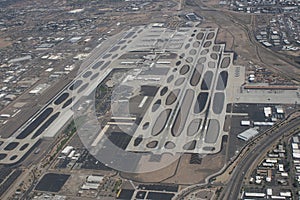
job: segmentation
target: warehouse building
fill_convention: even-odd
[[[240,139],[245,140],[243,141],[247,141],[254,137],[259,133],[258,131],[258,127],[253,127],[255,128],[251,128],[237,135],[239,136],[236,136]]]

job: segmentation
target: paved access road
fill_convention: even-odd
[[[248,170],[249,170],[251,166],[261,154],[265,149],[269,148],[272,143],[276,140],[278,139],[284,134],[294,129],[299,128],[300,128],[300,123],[299,116],[292,121],[280,127],[275,131],[271,133],[268,137],[265,137],[261,140],[256,143],[255,144],[249,151],[239,162],[233,172],[231,176],[230,180],[224,189],[219,198],[220,199],[227,199],[229,200],[234,199],[238,199],[242,185],[244,177],[247,171]]]

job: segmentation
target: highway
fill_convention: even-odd
[[[219,185],[224,187],[220,195],[217,199],[224,200],[222,199],[230,200],[235,199],[239,199],[239,196],[243,181],[244,178],[247,172],[251,167],[255,161],[258,161],[259,157],[268,150],[269,147],[278,139],[285,134],[286,135],[292,130],[300,128],[300,119],[299,121],[300,116],[294,118],[286,123],[286,121],[282,122],[278,129],[272,128],[267,131],[270,135],[264,137],[257,142],[244,154],[240,154],[240,157],[236,166],[229,178],[228,183]],[[182,200],[190,194],[196,191],[207,187],[207,185],[212,178],[220,175],[220,173],[217,175],[212,175],[206,179],[205,183],[201,183],[196,185],[193,185],[185,189],[176,195],[173,199],[176,200]],[[246,145],[245,151],[247,147]]]
[[[292,121],[280,127],[276,130],[256,143],[255,144],[243,158],[239,161],[232,174],[229,181],[223,189],[223,191],[218,199],[239,199],[239,196],[243,181],[244,177],[246,173],[257,160],[263,152],[264,153],[271,146],[273,142],[280,138],[283,135],[294,129],[299,128],[300,128],[300,123],[299,116]]]

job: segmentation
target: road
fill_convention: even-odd
[[[299,64],[290,59],[289,57],[281,53],[272,50],[264,46],[255,39],[254,30],[256,24],[253,16],[251,24],[247,25],[236,16],[236,12],[222,8],[216,8],[209,6],[202,2],[194,0],[193,3],[199,8],[200,12],[207,11],[202,14],[207,18],[214,13],[222,13],[223,17],[228,19],[234,24],[241,28],[246,34],[249,39],[242,44],[239,45],[247,45],[252,44],[254,48],[248,50],[251,50],[251,53],[255,53],[255,55],[263,67],[267,68],[273,71],[278,73],[283,76],[289,78],[298,82],[300,81],[299,74],[294,72],[294,69],[299,69]],[[279,59],[286,64],[277,65],[272,64],[272,61],[261,56],[267,54],[274,57]],[[229,34],[233,35],[237,35],[237,33],[233,33],[229,30],[227,30]],[[214,21],[222,28],[224,28],[218,21]],[[249,60],[254,60],[250,55]],[[235,49],[230,49],[233,50]]]
[[[245,154],[240,154],[240,157],[234,170],[231,174],[229,178],[229,182],[224,185],[222,184],[217,186],[223,186],[223,190],[218,199],[238,199],[242,184],[244,178],[247,172],[250,168],[259,158],[263,153],[267,151],[270,146],[278,139],[285,134],[287,135],[292,129],[300,128],[300,119],[299,121],[300,116],[292,118],[294,119],[287,122],[289,123],[282,122],[282,125],[277,129],[272,128],[267,131],[269,135],[264,137],[254,144],[254,146],[250,147],[250,150],[247,150]],[[173,199],[176,200],[182,200],[190,194],[198,190],[206,188],[210,180],[215,177],[221,175],[219,174],[217,175],[212,175],[206,179],[205,183],[203,183],[191,186],[185,189],[176,195]]]
[[[239,194],[241,189],[244,177],[246,173],[251,167],[259,158],[261,154],[271,146],[273,142],[280,138],[284,133],[287,133],[292,130],[298,128],[300,128],[300,122],[299,118],[297,118],[292,121],[280,127],[275,131],[270,134],[269,136],[265,137],[256,143],[255,144],[249,151],[239,162],[231,175],[230,180],[226,185],[226,186],[220,196],[219,199],[237,199],[239,198]]]

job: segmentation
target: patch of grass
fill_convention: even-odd
[[[120,191],[120,187],[122,184],[122,180],[117,180],[114,186],[113,191],[117,193],[118,193],[119,189]]]

